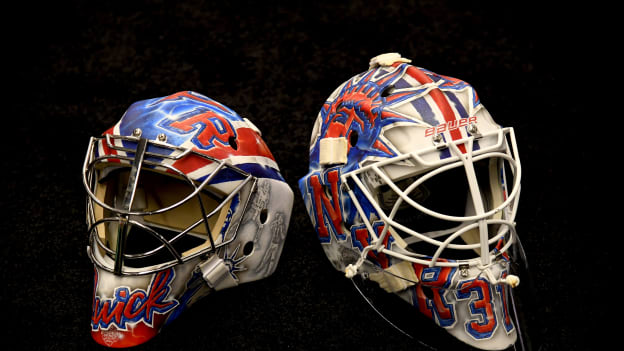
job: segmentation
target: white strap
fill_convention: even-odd
[[[201,271],[203,278],[209,287],[213,288],[215,290],[221,290],[237,286],[238,282],[230,272],[229,267],[225,264],[224,260],[215,255],[214,255],[197,265],[197,268]]]
[[[336,138],[324,138],[320,140],[320,144],[319,161],[320,165],[345,164],[347,161],[347,153],[348,149],[347,145],[347,141],[345,137],[338,137]]]

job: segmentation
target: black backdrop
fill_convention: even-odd
[[[224,103],[257,124],[296,195],[288,236],[277,271],[271,278],[214,294],[198,303],[158,336],[136,350],[245,349],[340,350],[349,348],[413,350],[428,349],[399,333],[372,312],[347,279],[331,268],[316,238],[297,189],[297,180],[307,172],[307,145],[314,120],[325,98],[342,82],[367,68],[369,58],[385,52],[399,52],[418,66],[469,81],[498,123],[516,128],[524,173],[518,228],[529,258],[537,300],[527,308],[536,350],[585,350],[584,343],[601,341],[603,321],[608,312],[591,293],[603,284],[591,259],[603,255],[596,247],[580,241],[593,235],[589,208],[598,207],[588,198],[591,183],[585,181],[596,168],[590,150],[574,142],[594,136],[589,91],[594,90],[582,82],[608,79],[608,69],[589,61],[602,45],[589,22],[595,16],[587,9],[516,1],[504,5],[486,1],[388,1],[378,2],[266,2],[261,6],[252,1],[213,2],[205,1],[50,2],[46,5],[25,3],[5,13],[4,72],[6,114],[1,117],[3,123],[1,260],[3,325],[2,340],[11,349],[104,349],[90,340],[89,324],[93,271],[86,255],[85,196],[79,174],[89,137],[110,128],[132,102],[191,89]],[[453,344],[421,317],[413,317],[413,326],[428,344],[442,350]],[[594,66],[603,74],[589,73]]]

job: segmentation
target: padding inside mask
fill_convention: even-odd
[[[425,208],[447,216],[464,217],[476,215],[474,200],[471,195],[466,168],[459,166],[433,176],[409,192],[409,198]],[[406,202],[402,200],[392,220],[406,227],[431,238],[442,240],[462,227],[473,222],[460,222],[447,220],[424,213]],[[487,158],[473,163],[481,199],[485,212],[492,210],[503,203],[506,191],[503,178],[506,174],[503,167],[504,161],[498,158]],[[375,192],[378,203],[386,215],[390,215],[400,197],[388,184],[377,187]],[[434,254],[438,246],[421,241],[396,227],[393,229],[409,244],[408,249],[417,253],[430,256]],[[473,258],[475,253],[470,250],[458,250],[446,249],[443,257],[455,259]],[[475,244],[480,242],[479,230],[476,228],[461,235],[461,240],[468,244]],[[406,178],[396,181],[395,185],[404,191],[424,174],[415,176]],[[495,236],[499,230],[499,225],[490,224],[488,228],[489,238]],[[502,219],[502,212],[497,212],[491,219]],[[452,252],[452,257],[448,257],[448,252]]]
[[[147,213],[159,210],[181,202],[180,205],[164,212],[150,215],[132,215],[127,218],[141,225],[128,224],[124,251],[125,255],[135,255],[135,258],[124,258],[124,264],[130,267],[145,267],[170,261],[174,258],[166,247],[160,247],[164,244],[152,233],[156,232],[168,241],[177,238],[171,243],[175,250],[183,256],[191,254],[211,245],[209,234],[216,243],[219,239],[231,203],[226,203],[218,212],[211,216],[206,221],[202,221],[203,216],[209,214],[223,202],[226,196],[208,185],[197,195],[183,202],[182,201],[196,189],[185,181],[169,175],[144,169],[140,173],[132,205],[132,211]],[[106,173],[97,183],[95,194],[99,200],[112,207],[122,209],[130,172],[129,168],[120,168]],[[97,229],[100,240],[111,250],[117,250],[118,238],[121,232],[120,221],[108,221],[99,225]],[[120,218],[120,214],[101,207],[96,204],[94,209],[95,221],[105,218]],[[178,235],[190,227],[194,227],[184,235]],[[138,257],[146,253],[152,253],[144,257]]]

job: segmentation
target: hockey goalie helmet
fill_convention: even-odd
[[[98,343],[112,347],[126,347],[146,342],[200,298],[211,292],[264,278],[273,273],[281,253],[292,209],[293,193],[281,176],[275,160],[256,127],[229,108],[207,97],[188,91],[161,98],[140,101],[131,105],[119,122],[100,137],[91,138],[83,170],[83,181],[88,194],[87,213],[89,236],[88,254],[95,267],[91,332]]]
[[[461,341],[481,349],[502,349],[516,342],[516,329],[509,313],[508,290],[519,283],[519,279],[509,271],[510,249],[517,241],[514,219],[520,190],[520,166],[513,129],[498,126],[480,102],[474,89],[468,83],[411,65],[397,54],[385,54],[372,59],[369,70],[353,77],[338,87],[323,105],[314,126],[311,139],[309,173],[299,181],[300,191],[324,251],[335,268],[352,277],[358,274],[377,283],[388,292],[396,293]]]

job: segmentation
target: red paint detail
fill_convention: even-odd
[[[444,80],[445,80],[445,83],[441,84],[444,86],[455,86],[460,84],[464,82],[456,78],[444,75],[438,74],[436,75],[438,76]]]
[[[513,325],[511,319],[508,308],[508,303],[507,292],[508,286],[505,284],[501,284],[500,287],[500,292],[504,317],[504,322],[506,326],[510,326]],[[501,276],[502,280],[506,278],[508,274],[507,271],[504,271]]]
[[[128,300],[116,301],[111,311],[110,307],[113,301],[108,299],[102,303],[97,295],[97,290],[99,275],[95,268],[92,313],[92,325],[99,325],[102,321],[109,326],[104,330],[100,328],[91,331],[92,338],[98,343],[109,347],[120,348],[134,346],[145,342],[155,336],[163,325],[170,312],[162,314],[154,311],[156,309],[165,309],[172,304],[178,303],[174,301],[157,302],[166,297],[169,279],[173,273],[172,269],[159,272],[152,281],[148,289],[147,294],[143,291],[138,289],[132,290],[129,299],[126,290],[119,291],[119,296]],[[118,324],[122,319],[129,320],[143,314],[146,315],[135,322],[124,322],[125,329],[119,329]],[[147,316],[151,316],[152,326],[145,323]]]
[[[212,111],[208,111],[193,116],[180,121],[171,122],[169,126],[180,130],[184,132],[189,132],[197,128],[196,125],[200,125],[204,127],[201,132],[195,136],[202,145],[207,146],[211,143],[211,139],[213,139],[213,143],[218,142],[225,147],[230,136],[235,136],[235,133],[228,121],[220,115]],[[219,123],[224,128],[223,132],[219,131],[219,127],[214,124]]]
[[[505,242],[504,238],[500,238],[495,248],[496,250],[500,252],[505,243]],[[501,255],[508,261],[510,261],[510,257],[507,252],[505,252]]]
[[[229,146],[222,146],[217,142],[214,147],[208,150],[202,150],[194,147],[194,151],[222,160],[232,156],[262,156],[270,159],[275,160],[268,147],[255,131],[249,128],[238,128],[236,131],[238,135],[236,141],[238,146],[236,150]],[[193,154],[189,155],[175,162],[172,166],[187,174],[211,163],[209,160]]]
[[[409,91],[410,92],[395,93],[386,97],[386,102],[389,103],[393,102],[393,101],[404,97],[405,96],[413,94],[413,92]]]
[[[431,135],[442,133],[446,131],[453,131],[459,128],[464,127],[472,123],[477,121],[477,116],[473,116],[468,118],[462,118],[458,120],[454,120],[444,123],[438,125],[438,126],[427,128],[425,131],[425,136],[433,136]]]
[[[102,145],[103,155],[100,155],[100,157],[106,155],[117,155],[117,151],[108,147],[108,145],[106,139],[104,139],[99,141]],[[104,136],[108,134],[109,135],[114,135],[114,126],[109,129],[103,133]],[[110,158],[106,160],[109,162],[118,163],[122,162],[121,161],[121,160],[113,158]]]
[[[194,151],[219,159],[226,159],[231,156],[262,156],[275,161],[274,157],[266,144],[258,134],[251,128],[242,127],[236,129],[237,137],[236,141],[237,145],[236,150],[229,146],[223,144],[216,139],[213,141],[215,146],[208,150],[204,150],[194,147]],[[209,160],[193,154],[189,155],[175,162],[172,166],[187,174],[211,163]],[[104,155],[117,155],[117,151],[106,146],[106,140],[102,140],[103,149]],[[184,124],[176,121],[172,123],[179,123],[175,128],[186,128],[193,123]],[[228,123],[223,122],[224,127],[228,129],[228,137],[232,132]],[[198,137],[205,141],[210,135],[202,133]],[[203,131],[214,128],[213,123],[206,123],[207,128]],[[103,134],[108,134],[113,135],[114,128],[111,128]],[[121,162],[117,159],[107,159],[111,162]],[[177,173],[167,170],[172,174],[177,174]],[[197,118],[195,116],[188,119]]]
[[[355,106],[357,106],[360,111],[364,113],[372,127],[375,125],[375,117],[371,111],[381,103],[376,98],[378,95],[372,97],[368,97],[365,93],[357,90],[351,92],[347,92],[338,99],[333,102],[327,116],[334,115],[338,112],[346,113],[348,117],[345,123],[347,129],[353,121],[359,123],[362,128],[364,128],[364,124],[360,117],[356,113],[355,109],[350,107],[351,108],[344,107],[344,102],[350,102]]]
[[[378,139],[374,141],[373,147],[389,155],[392,155],[392,152]]]
[[[108,299],[102,302],[96,295],[93,301],[93,305],[92,324],[99,325],[102,321],[107,325],[113,323],[120,325],[122,320],[129,320],[133,317],[143,314],[147,318],[156,314],[155,310],[166,308],[177,302],[173,301],[168,301],[160,303],[158,301],[165,298],[164,294],[168,293],[167,286],[169,277],[173,274],[171,269],[157,273],[152,282],[146,295],[145,291],[137,290],[133,290],[127,302],[118,300],[113,303],[113,300]],[[127,290],[121,290],[118,295],[123,298],[127,298]],[[135,305],[138,299],[143,302],[138,305]],[[97,273],[96,275],[96,287],[97,285]],[[110,310],[112,304],[114,307]]]
[[[325,135],[328,138],[332,138],[341,137],[345,136],[345,134],[348,128],[342,123],[340,122],[334,121],[329,124],[327,131]]]
[[[317,231],[320,237],[329,238],[329,232],[325,224],[323,207],[325,209],[336,231],[337,235],[343,235],[342,224],[342,216],[338,192],[338,170],[332,170],[327,175],[328,181],[330,184],[333,203],[332,202],[325,193],[318,174],[312,175],[310,178],[310,184],[312,188],[314,198],[317,221]]]
[[[465,294],[469,293],[471,289],[479,288],[482,292],[483,298],[476,300],[472,300],[471,304],[473,305],[476,310],[485,311],[485,317],[488,322],[482,325],[477,320],[470,322],[470,327],[474,330],[480,333],[485,334],[492,332],[496,324],[496,318],[492,306],[491,294],[489,282],[481,279],[473,279],[475,280],[466,281],[460,284],[458,288],[459,291]]]
[[[135,346],[146,342],[158,334],[160,328],[165,322],[167,315],[162,315],[156,314],[153,318],[154,327],[150,327],[141,321],[134,325],[128,325],[126,330],[119,330],[113,325],[107,330],[101,330],[91,331],[91,335],[95,342],[102,345],[113,348],[125,348]]]
[[[400,118],[404,119],[405,118],[392,112],[386,110],[382,110],[381,113],[381,117],[382,119],[389,118]]]

